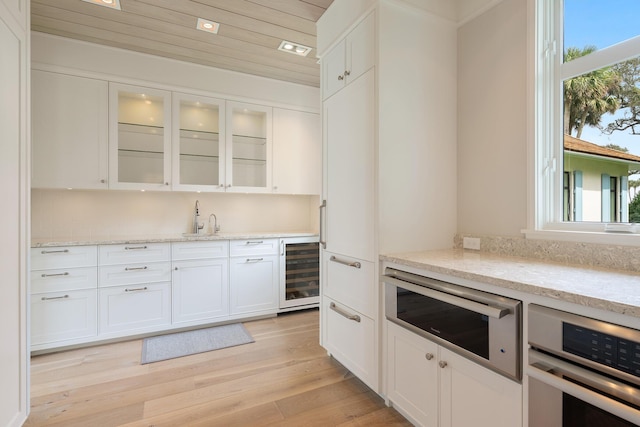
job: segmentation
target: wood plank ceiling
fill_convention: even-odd
[[[316,22],[333,0],[120,0],[121,10],[116,10],[79,0],[31,0],[31,30],[46,33],[229,70],[307,85],[319,87],[320,71],[316,56]],[[306,57],[296,55],[276,50],[283,39],[314,48]],[[196,24],[198,17],[220,23],[218,35],[196,30]]]

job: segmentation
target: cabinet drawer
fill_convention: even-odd
[[[110,245],[99,246],[99,265],[109,265],[135,263],[152,262],[170,261],[170,257],[171,247],[169,243],[142,243],[138,244]]]
[[[372,319],[339,303],[328,298],[323,299],[325,318],[325,322],[323,330],[324,344],[329,353],[358,377],[375,390],[377,389],[377,369],[375,333],[375,325]]]
[[[171,286],[169,282],[134,286],[124,286],[99,289],[99,329],[101,334],[118,332],[135,331],[142,329],[155,329],[159,326],[171,324]]]
[[[323,294],[353,309],[371,317],[375,317],[377,288],[374,277],[375,264],[373,263],[339,255],[335,255],[328,252],[323,252],[323,270],[326,278],[323,282]]]
[[[248,239],[246,240],[234,240],[230,241],[230,256],[243,256],[266,255],[278,255],[279,241],[278,239]]]
[[[52,292],[35,294],[31,296],[31,345],[37,345],[62,341],[93,337],[97,335],[97,289],[65,292]]]
[[[98,287],[104,287],[158,282],[171,281],[171,266],[169,262],[151,263],[136,263],[108,266],[101,266],[98,268],[99,278]]]
[[[97,287],[97,267],[93,267],[58,269],[34,271],[31,274],[31,293],[55,292],[69,290],[89,289]]]
[[[31,248],[31,270],[59,269],[64,268],[97,266],[97,246],[68,246],[66,247],[57,247],[35,248]]]
[[[211,258],[223,258],[228,257],[229,251],[229,242],[225,240],[223,241],[209,241],[187,242],[172,243],[172,260],[210,259]]]

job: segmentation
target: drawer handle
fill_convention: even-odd
[[[41,254],[46,254],[63,253],[67,253],[70,251],[67,249],[63,249],[65,250],[43,250],[42,249]]]
[[[248,241],[244,244],[249,245],[255,245],[262,244],[265,242],[263,241]]]
[[[149,268],[146,266],[142,267],[127,267],[126,266],[125,271],[133,271],[146,270]]]
[[[342,260],[334,256],[332,256],[330,257],[330,261],[331,261],[345,265],[350,267],[359,268],[357,269],[361,268],[361,263],[359,262],[352,262],[344,260]]]
[[[357,322],[361,322],[361,319],[359,315],[352,315],[336,306],[337,305],[333,302],[330,303],[330,308],[337,313],[350,320],[356,321]]]
[[[50,297],[41,297],[41,300],[44,301],[52,300],[63,299],[69,298],[69,295],[62,295],[64,296]]]
[[[41,274],[41,277],[45,278],[48,277],[68,276],[69,274],[68,272],[64,272],[64,273],[44,274]]]
[[[260,262],[264,260],[264,258],[247,258],[246,261],[247,263]]]
[[[142,288],[136,288],[128,289],[130,288],[125,288],[125,292],[131,292],[142,291],[146,291],[148,289],[146,286]]]
[[[125,246],[124,250],[143,250],[149,248],[145,245],[143,246]]]

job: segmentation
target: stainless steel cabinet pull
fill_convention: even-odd
[[[344,80],[344,75],[339,75],[338,78],[339,82],[340,81]]]
[[[67,249],[63,249],[65,250],[43,250],[42,249],[41,254],[46,254],[63,253],[67,253],[70,251]]]
[[[67,276],[70,274],[67,272],[63,272],[65,273],[46,274],[42,274],[41,277],[45,278],[46,277],[54,277],[63,276]]]
[[[144,291],[148,289],[147,287],[142,287],[144,288],[133,288],[131,289],[127,288],[126,287],[125,292],[127,292]]]
[[[285,247],[284,240],[281,240],[280,245],[281,243],[281,256],[284,256],[285,254]]]
[[[69,295],[62,295],[64,296],[50,297],[41,297],[41,300],[44,301],[51,300],[64,299],[69,298]]]
[[[244,244],[249,245],[255,245],[262,244],[265,242],[263,241],[248,241]]]
[[[439,364],[440,367],[443,368],[447,367],[448,363],[445,361],[440,361]]]
[[[149,268],[146,266],[142,267],[127,267],[126,266],[125,271],[133,271],[146,270]]]
[[[426,360],[432,360],[434,356],[432,353],[426,353],[425,356]]]
[[[320,218],[319,225],[319,240],[320,246],[321,244],[324,249],[326,249],[326,245],[327,243],[325,239],[324,241],[323,230],[323,210],[327,208],[327,204],[326,200],[323,200],[321,205],[319,207],[319,214]]]
[[[125,250],[140,250],[147,249],[147,246],[145,245],[143,246],[125,246]]]
[[[331,302],[330,304],[330,308],[337,313],[350,320],[356,321],[357,322],[361,322],[361,319],[359,315],[354,315],[347,312],[338,307],[337,307],[335,303]]]
[[[247,258],[246,261],[247,263],[252,262],[259,262],[264,260],[264,258]]]
[[[359,262],[352,262],[344,260],[339,259],[334,256],[330,256],[330,261],[336,262],[350,267],[359,268],[357,269],[361,268],[361,263]]]
[[[350,75],[350,70],[345,70],[344,75],[345,77]]]

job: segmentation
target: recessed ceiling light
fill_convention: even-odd
[[[210,21],[202,18],[198,18],[196,28],[199,30],[209,32],[215,34],[217,34],[219,29],[220,24],[216,22]]]
[[[120,1],[121,0],[83,0],[83,1],[94,4],[107,7],[118,10],[121,10]]]
[[[306,56],[313,48],[296,43],[283,40],[278,48],[278,50],[282,51],[287,52],[301,56]]]

